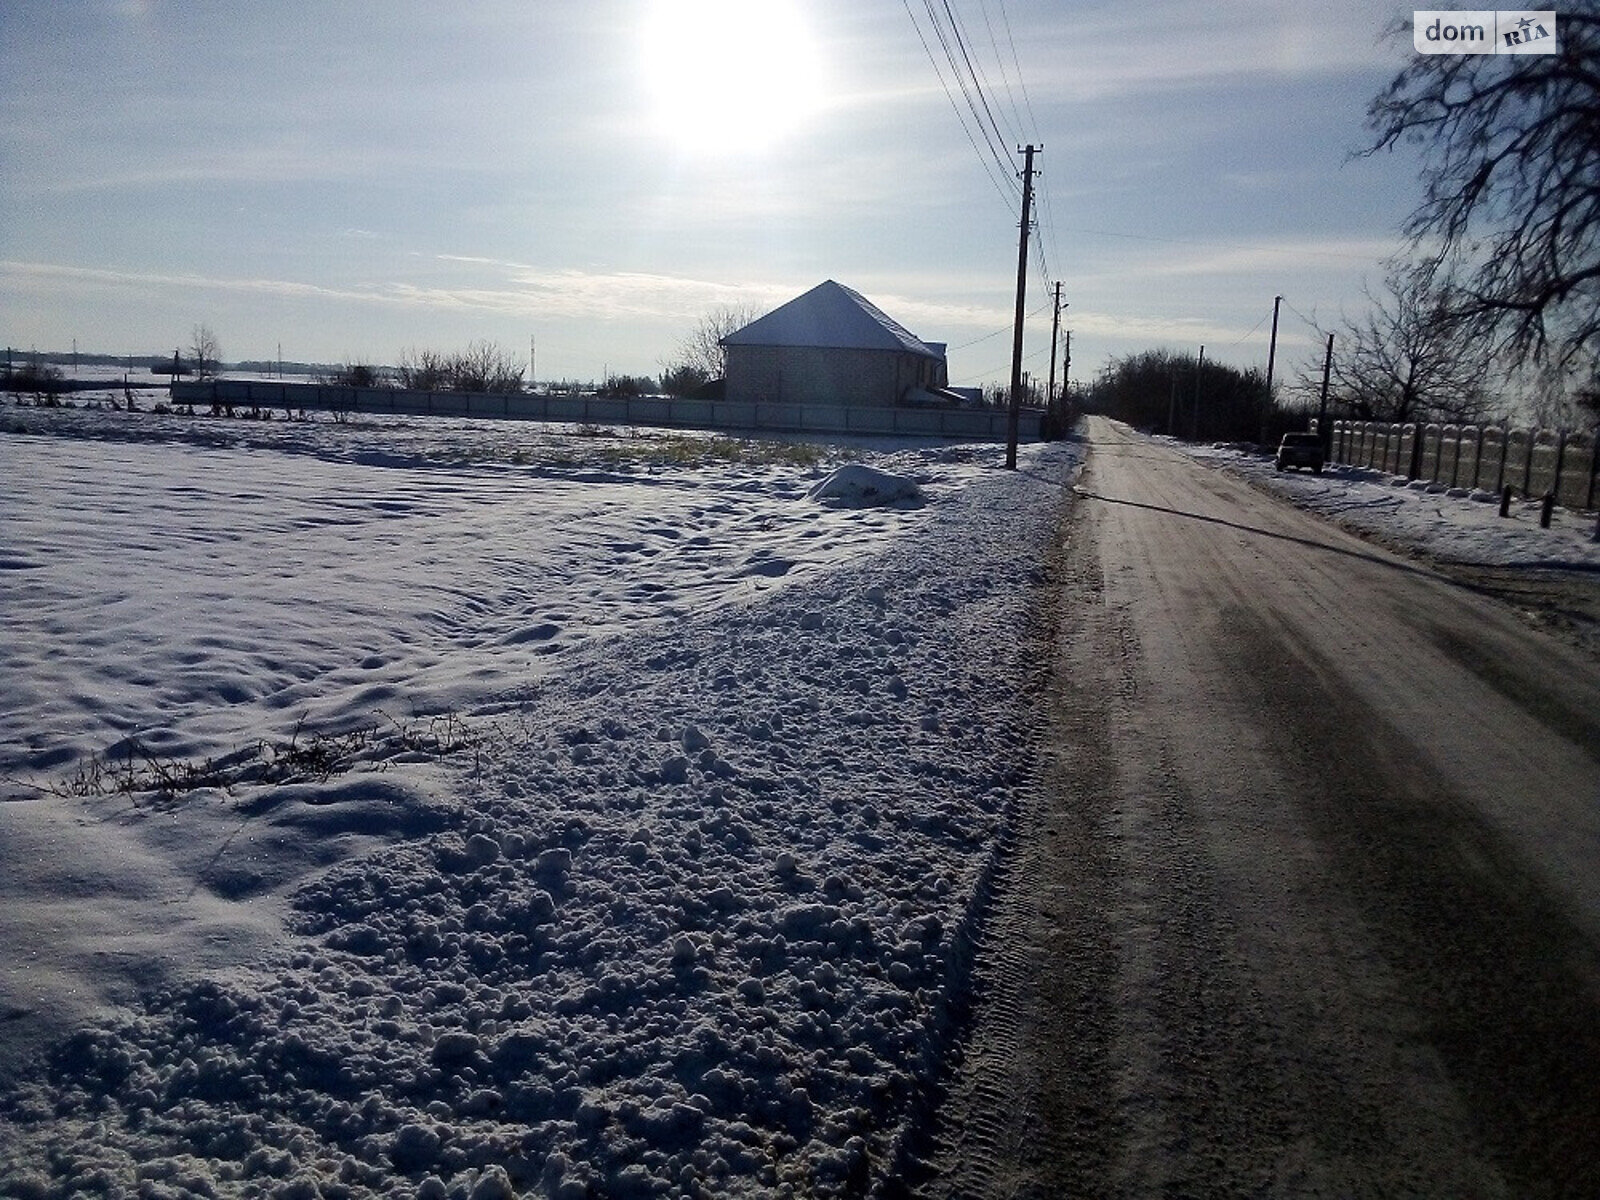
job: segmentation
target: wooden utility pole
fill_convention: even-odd
[[[1266,393],[1261,425],[1261,435],[1258,440],[1262,443],[1267,442],[1267,420],[1272,408],[1272,387],[1274,374],[1276,342],[1279,323],[1279,307],[1284,298],[1280,295],[1274,298],[1273,314],[1269,347],[1269,358],[1266,375]]]
[[[1061,382],[1062,386],[1062,409],[1064,414],[1067,407],[1067,397],[1069,393],[1069,384],[1071,359],[1071,340],[1072,332],[1069,328],[1065,333],[1063,366]]]
[[[1328,333],[1319,404],[1318,431],[1323,439],[1325,448],[1328,442],[1326,430],[1326,416],[1329,384],[1334,335]]]
[[[1006,469],[1016,469],[1022,387],[1022,356],[1028,245],[1032,191],[1033,161],[1036,147],[1029,143],[1024,150],[1023,189],[1021,211],[1010,399],[1008,411]]]
[[[1200,346],[1196,373],[1192,431],[1192,440],[1199,441],[1199,421],[1201,386],[1201,376],[1203,371],[1204,357],[1204,345]]]
[[[1046,397],[1046,411],[1053,415],[1055,411],[1055,379],[1056,353],[1059,336],[1059,325],[1061,305],[1060,297],[1062,285],[1059,281],[1054,285],[1055,298],[1052,328],[1050,368]]]

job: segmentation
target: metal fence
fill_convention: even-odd
[[[1526,497],[1551,496],[1557,504],[1574,509],[1594,510],[1600,491],[1600,429],[1577,431],[1486,426],[1337,421],[1331,427],[1330,461],[1375,469],[1456,488],[1501,492],[1507,485]]]
[[[243,380],[176,382],[171,391],[174,403],[372,414],[402,414],[520,419],[585,424],[612,424],[721,430],[733,432],[925,436],[965,440],[1007,440],[1007,414],[1002,410],[739,402],[661,397],[614,397],[518,393],[507,395],[454,392],[432,392]],[[1019,423],[1022,440],[1040,440],[1042,412],[1024,409]]]

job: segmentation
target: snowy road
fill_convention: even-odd
[[[1060,588],[1053,797],[1025,820],[1019,851],[1002,883],[975,1027],[929,1154],[936,1176],[917,1189],[922,1196],[1411,1195],[1466,1197],[1592,1194],[1600,1158],[1600,668],[1501,607],[1117,425],[1093,421],[1089,460],[1055,571]]]

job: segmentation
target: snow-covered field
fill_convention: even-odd
[[[1040,559],[1077,460],[1076,446],[1024,447],[1021,472],[1002,472],[999,446],[859,447],[811,462],[700,438],[595,436],[528,425],[416,420],[369,425],[269,422],[0,407],[0,777],[0,1023],[9,1088],[0,1094],[0,1193],[21,1196],[394,1196],[859,1194],[886,1177],[950,1041],[986,883],[1029,774],[1030,680],[1041,662],[1027,622]],[[916,496],[885,495],[894,481],[915,480]]]

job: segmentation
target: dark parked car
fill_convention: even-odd
[[[1324,449],[1321,437],[1318,433],[1287,433],[1282,438],[1276,457],[1276,469],[1281,471],[1289,467],[1308,467],[1318,474],[1322,473],[1324,466]]]

